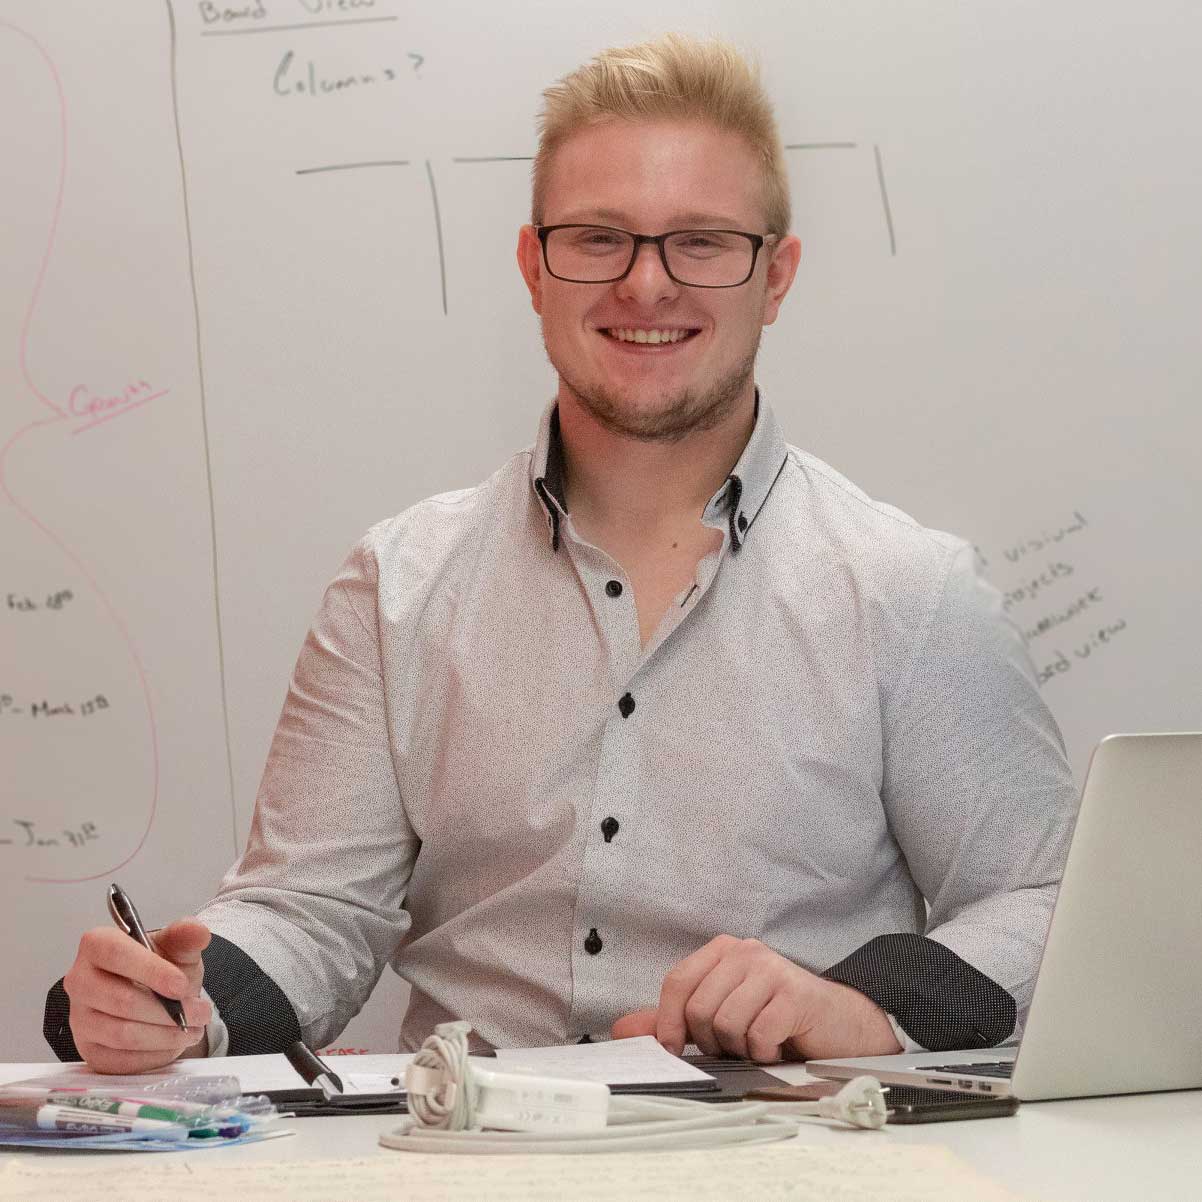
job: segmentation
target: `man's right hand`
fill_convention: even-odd
[[[160,1067],[186,1055],[207,1054],[205,1026],[211,1018],[211,1005],[199,997],[203,975],[201,953],[211,939],[209,928],[195,918],[185,918],[149,934],[158,954],[153,954],[114,926],[96,927],[82,935],[76,960],[62,982],[71,1002],[70,1025],[77,1049],[93,1070],[113,1074],[136,1073]],[[151,990],[181,1001],[189,1030],[181,1031]]]

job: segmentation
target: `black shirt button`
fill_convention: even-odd
[[[623,589],[621,582],[615,579],[611,579],[606,583],[605,588],[606,593],[609,597],[614,598],[621,596]]]
[[[631,694],[628,692],[620,698],[618,705],[619,710],[623,718],[628,718],[635,708],[635,702]]]
[[[748,524],[745,514],[740,513],[737,520],[738,529],[742,532],[746,531]]]
[[[601,825],[601,829],[606,843],[611,842],[615,834],[618,832],[620,824],[614,817],[610,816],[602,821]]]
[[[584,942],[584,950],[591,955],[597,955],[602,948],[603,944],[596,928],[592,928],[589,933]]]

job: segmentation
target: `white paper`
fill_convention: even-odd
[[[520,1068],[543,1075],[604,1083],[610,1085],[647,1085],[714,1080],[711,1075],[671,1054],[651,1036],[585,1044],[577,1044],[529,1049],[502,1049],[497,1051],[498,1070],[503,1071]]]
[[[138,1075],[149,1081],[180,1074],[191,1076],[235,1076],[243,1093],[256,1094],[274,1090],[305,1088],[306,1084],[282,1054],[266,1054],[249,1056],[182,1059],[153,1072]],[[388,1082],[395,1076],[403,1080],[405,1067],[412,1059],[412,1054],[328,1056],[325,1062],[343,1082],[345,1092],[384,1092],[392,1088]],[[81,1086],[111,1084],[113,1077],[93,1072],[80,1064],[51,1062],[0,1065],[0,1085],[37,1076],[52,1075],[70,1077],[72,1083]]]

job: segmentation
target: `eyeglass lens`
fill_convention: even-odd
[[[755,244],[749,236],[736,232],[707,230],[675,231],[663,241],[669,273],[681,284],[713,287],[732,286],[743,282],[750,273],[755,255]],[[633,234],[607,227],[567,226],[551,230],[545,239],[548,269],[555,275],[574,282],[605,282],[624,275],[632,262],[636,242]]]

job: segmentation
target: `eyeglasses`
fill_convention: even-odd
[[[655,244],[666,274],[679,285],[703,288],[725,288],[741,286],[751,278],[761,247],[778,239],[778,234],[760,235],[733,230],[701,229],[672,231],[652,236],[604,226],[577,224],[535,226],[547,271],[558,280],[582,283],[612,283],[624,279],[633,268],[642,243]]]

